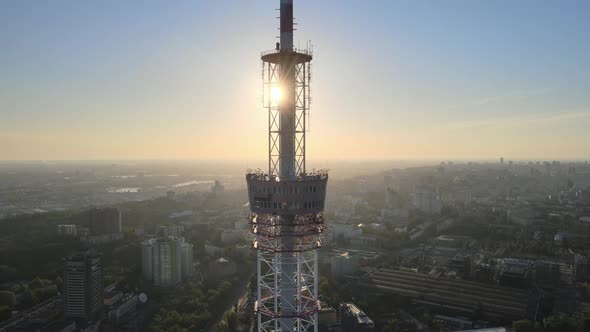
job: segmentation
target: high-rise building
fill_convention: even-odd
[[[104,314],[103,301],[104,297],[103,286],[103,270],[102,266],[101,255],[93,250],[80,252],[66,258],[63,281],[64,281],[64,289],[63,296],[65,317],[69,318],[78,319],[89,322],[95,322],[103,318]]]
[[[183,278],[189,277],[192,275],[193,271],[193,267],[192,263],[193,259],[193,245],[189,243],[183,241],[181,245],[181,266],[182,274]]]
[[[215,195],[219,195],[223,194],[225,189],[224,187],[219,180],[215,180],[214,183],[214,184],[211,188],[212,193]]]
[[[588,280],[590,275],[589,262],[588,257],[580,255],[576,255],[575,260],[573,272],[574,276],[574,280],[579,281],[586,281]]]
[[[182,236],[182,235],[184,231],[184,226],[180,225],[161,225],[157,227],[157,231],[158,235],[163,236]]]
[[[154,251],[155,239],[150,239],[142,242],[142,278],[149,281],[153,281],[154,267],[154,262],[153,264],[154,256]]]
[[[415,192],[414,197],[414,204],[418,210],[426,213],[433,214],[437,214],[441,212],[442,206],[442,202],[437,195],[433,191],[425,189],[420,189]]]
[[[317,249],[321,246],[320,236],[325,228],[323,214],[328,176],[326,171],[307,172],[306,167],[306,134],[308,130],[308,114],[310,105],[311,49],[299,50],[293,46],[293,0],[280,0],[280,42],[271,50],[262,54],[263,70],[263,104],[268,116],[265,120],[268,124],[268,171],[250,172],[246,175],[249,200],[251,230],[255,237],[254,246],[257,250],[257,293],[255,306],[258,331],[317,331],[317,314],[319,310]]]
[[[76,236],[77,234],[77,225],[73,224],[59,224],[58,226],[57,224],[57,229],[58,235],[63,236]]]
[[[121,211],[117,208],[95,208],[87,211],[88,226],[92,235],[114,234],[122,232],[122,216]]]
[[[385,206],[381,211],[380,222],[399,224],[402,224],[406,222],[409,215],[409,211],[406,204],[405,200],[399,193],[392,189],[388,187],[385,192]]]
[[[176,237],[170,236],[166,237],[156,238],[147,240],[142,243],[142,272],[144,279],[152,281],[155,286],[165,287],[173,285],[182,281],[183,277],[189,277],[192,273],[192,268],[193,246],[185,241],[183,237]]]

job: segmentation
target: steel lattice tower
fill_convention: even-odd
[[[261,57],[263,65],[263,105],[268,114],[269,135],[268,140],[268,171],[249,172],[246,176],[251,214],[249,218],[252,232],[255,236],[254,246],[257,250],[257,299],[255,307],[259,331],[317,331],[317,313],[320,308],[318,296],[318,271],[317,250],[321,245],[320,236],[324,228],[323,212],[328,176],[326,170],[306,172],[306,135],[310,102],[310,63],[312,59],[311,49],[301,50],[293,49],[293,0],[280,0],[280,41],[274,50],[263,53]]]

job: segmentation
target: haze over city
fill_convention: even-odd
[[[305,47],[310,40],[314,47],[311,125],[309,156],[318,159],[494,159],[501,155],[512,159],[581,159],[589,157],[590,126],[590,45],[588,39],[590,6],[587,1],[546,2],[530,1],[409,1],[349,1],[331,2],[301,1],[294,20],[302,27],[295,36],[295,46]],[[166,159],[208,159],[263,160],[266,131],[260,100],[260,66],[253,65],[261,50],[273,49],[278,21],[267,9],[277,7],[276,1],[176,1],[172,3],[158,1],[44,2],[3,1],[0,5],[0,73],[0,160]]]

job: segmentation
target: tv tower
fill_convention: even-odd
[[[268,171],[250,171],[246,176],[249,197],[251,230],[255,237],[253,245],[257,252],[257,300],[255,306],[257,318],[258,331],[317,331],[317,313],[320,308],[318,296],[318,258],[317,251],[321,245],[320,236],[324,229],[323,211],[328,177],[327,171],[323,170],[307,172],[306,167],[306,136],[310,103],[310,74],[312,54],[310,49],[298,50],[293,47],[293,0],[280,0],[280,41],[273,50],[262,53],[263,74],[263,105],[268,114]]]

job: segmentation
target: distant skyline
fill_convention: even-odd
[[[590,1],[457,1],[311,1],[295,0],[296,39],[304,47],[309,39],[314,46],[311,120],[308,156],[309,160],[350,159],[446,159],[590,159]],[[70,0],[42,1],[5,0],[0,3],[0,160],[190,159],[260,160],[266,158],[267,142],[266,116],[261,106],[260,52],[275,47],[278,0],[258,1],[108,1],[84,2]]]

